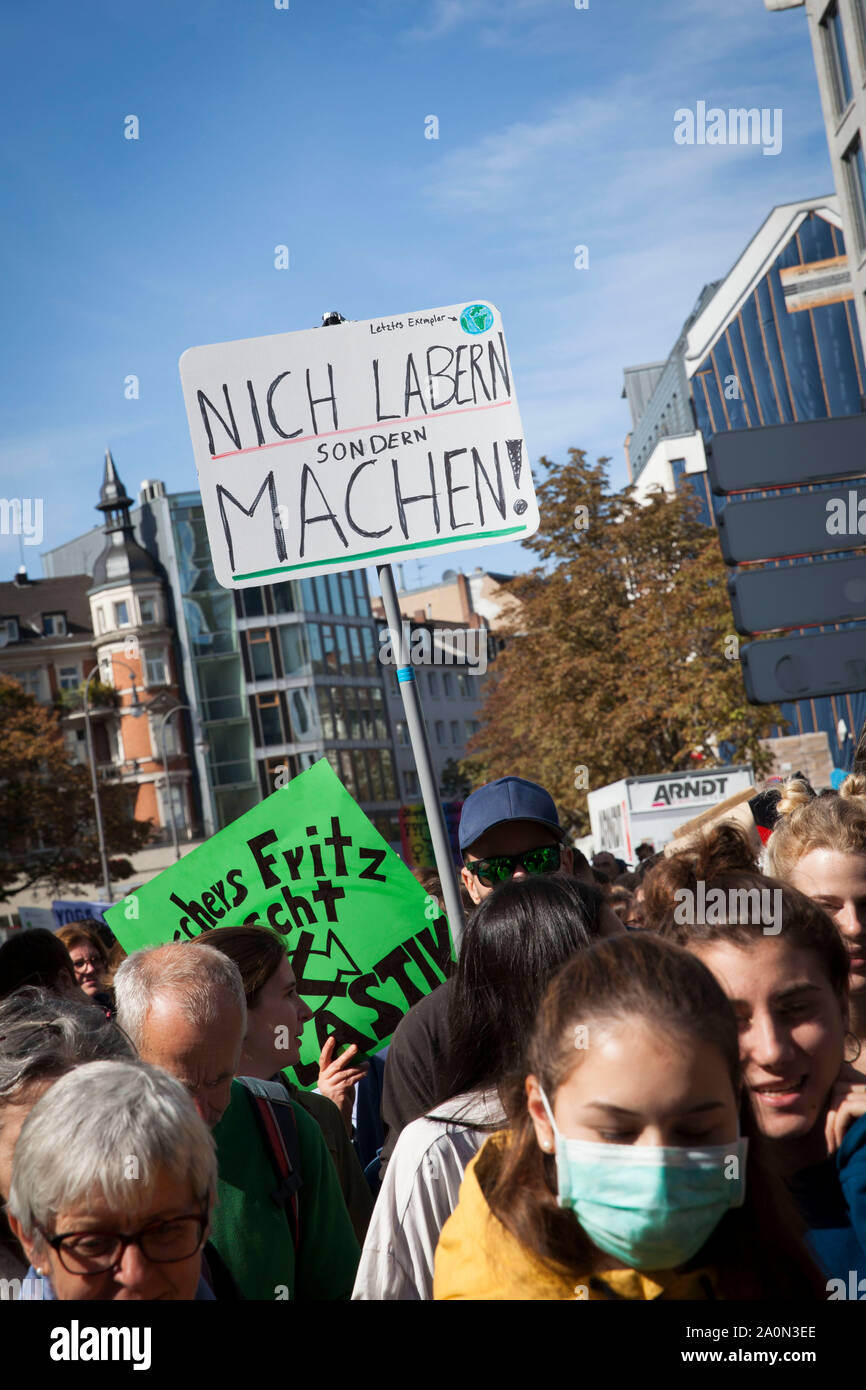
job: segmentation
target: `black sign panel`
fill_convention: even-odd
[[[738,632],[746,634],[857,620],[866,617],[866,552],[852,558],[812,562],[761,569],[739,570],[728,582],[735,628]]]
[[[866,457],[866,414],[722,432],[714,435],[708,448],[708,471],[713,492],[720,496],[735,492],[858,477],[863,476]]]
[[[717,517],[722,553],[727,564],[847,550],[866,545],[866,484],[855,487],[842,483],[838,488],[761,499],[729,502]]]
[[[741,649],[741,663],[747,695],[752,704],[767,704],[856,692],[866,688],[866,626],[837,632],[818,633],[749,643]]]

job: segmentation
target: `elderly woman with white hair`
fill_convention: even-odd
[[[8,1212],[11,1225],[32,1265],[27,1277],[44,1281],[33,1296],[63,1300],[195,1300],[215,1297],[201,1274],[203,1252],[218,1180],[213,1140],[183,1086],[167,1074],[142,1062],[109,1061],[84,1064],[56,1081],[34,1106],[23,1125],[15,1147]]]
[[[31,1109],[53,1083],[76,1066],[99,1060],[136,1059],[135,1049],[127,1036],[91,1004],[61,997],[43,988],[24,987],[0,1002],[0,1197],[5,1201],[9,1196],[14,1148],[22,1126]],[[19,1245],[10,1234],[4,1211],[0,1213],[0,1278],[19,1278],[25,1270]]]

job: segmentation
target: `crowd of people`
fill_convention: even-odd
[[[574,1300],[823,1300],[849,1296],[851,1270],[866,1279],[866,770],[857,769],[836,790],[817,793],[800,777],[764,794],[759,837],[724,819],[660,853],[644,845],[633,868],[606,852],[589,861],[568,843],[548,791],[519,777],[504,777],[473,792],[463,804],[458,835],[466,928],[451,976],[407,1011],[383,1052],[368,1058],[324,1044],[316,1090],[299,1089],[292,1077],[309,1013],[282,936],[261,926],[221,926],[197,937],[125,955],[91,923],[17,934],[0,948],[0,1293],[61,1300]],[[418,876],[434,898],[439,886],[430,873]]]

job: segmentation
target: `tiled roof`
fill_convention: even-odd
[[[17,618],[19,630],[19,643],[9,645],[12,647],[39,643],[43,645],[70,645],[92,635],[93,631],[88,593],[93,581],[88,575],[73,575],[53,578],[32,579],[23,584],[12,582],[0,583],[0,618]],[[42,615],[62,612],[66,617],[67,636],[43,636]]]

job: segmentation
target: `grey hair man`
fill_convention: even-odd
[[[183,943],[173,943],[138,952],[124,959],[116,973],[114,983],[118,1024],[127,1033],[145,1061],[170,1073],[187,1088],[202,1119],[211,1129],[217,1124],[230,1103],[232,1080],[237,1071],[248,1018],[242,978],[235,964],[226,955],[207,946],[189,952]]]
[[[218,1181],[214,1142],[182,1086],[163,1072],[139,1062],[110,1061],[85,1064],[55,1082],[33,1108],[25,1122],[16,1146],[8,1211],[10,1223],[34,1268],[27,1275],[46,1278],[50,1287],[42,1295],[62,1300],[165,1299],[185,1300],[213,1297],[201,1281],[201,1258]]]
[[[8,1198],[15,1145],[22,1126],[30,1111],[47,1089],[64,1074],[80,1065],[99,1060],[135,1060],[136,1052],[130,1041],[117,1025],[91,1004],[61,997],[45,989],[24,987],[0,1002],[0,1198]]]
[[[267,1140],[250,1092],[234,1078],[246,1029],[246,1006],[242,978],[234,961],[208,945],[173,943],[130,955],[116,972],[114,985],[119,1020],[145,1060],[168,1071],[188,1088],[200,1116],[215,1130],[220,1178],[212,1241],[245,1298],[349,1299],[360,1254],[335,1170],[318,1124],[277,1087],[290,1110],[298,1146],[297,1165],[302,1182],[297,1192],[297,1228],[274,1198],[274,1147]]]

